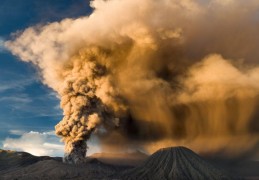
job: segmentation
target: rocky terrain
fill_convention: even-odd
[[[220,162],[208,161],[186,148],[182,147],[176,147],[174,148],[165,148],[158,151],[149,157],[144,154],[139,152],[127,154],[97,154],[87,158],[85,163],[80,165],[71,165],[62,163],[62,159],[44,156],[40,157],[34,156],[28,153],[2,150],[0,152],[0,179],[7,180],[12,179],[27,180],[46,179],[50,180],[67,179],[108,179],[125,179],[154,180],[159,179],[163,180],[170,179],[240,179],[238,172],[243,175],[246,175],[245,179],[258,179],[259,175],[258,168],[258,163],[254,162],[247,167],[255,171],[248,170],[250,174],[243,173],[247,171],[238,169],[243,166],[236,167],[236,172],[234,166],[228,167],[225,162],[220,164]]]

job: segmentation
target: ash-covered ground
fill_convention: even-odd
[[[182,147],[177,147],[173,148],[167,148],[159,150],[149,157],[141,152],[137,152],[128,154],[110,154],[106,153],[100,154],[96,154],[87,158],[85,164],[77,165],[65,164],[62,162],[62,158],[58,158],[43,156],[39,157],[23,152],[0,150],[0,179],[22,179],[26,180],[31,179],[55,179],[106,179],[145,179],[149,180],[164,179],[242,179],[259,179],[259,162],[233,159],[216,159],[205,157],[201,157],[189,149]]]

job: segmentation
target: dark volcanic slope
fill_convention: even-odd
[[[199,180],[224,179],[232,179],[219,170],[215,168],[189,149],[182,147],[176,147],[174,148],[168,148],[162,149],[153,154],[141,165],[136,167],[122,166],[120,164],[114,165],[107,164],[93,158],[87,158],[85,164],[77,165],[71,165],[62,163],[61,158],[41,157],[37,157],[24,152],[4,151],[0,150],[0,180],[12,180],[16,179],[23,180],[27,180],[44,179],[49,180],[78,179],[91,180],[95,179],[114,180],[169,180],[174,179],[178,180],[185,179]],[[258,180],[258,176],[252,175],[248,176],[253,178]],[[125,155],[125,159],[127,159],[127,155]],[[119,161],[116,158],[116,163]]]
[[[28,166],[24,168],[17,169],[11,173],[7,173],[2,175],[0,173],[0,179],[7,180],[11,180],[15,179],[22,180],[34,180],[38,179],[43,180],[61,180],[65,179],[82,180],[89,180],[106,179],[104,180],[110,179],[109,177],[110,175],[120,171],[125,170],[125,169],[108,165],[101,163],[97,160],[94,160],[85,164],[79,165],[72,165],[66,164],[53,160],[44,160]]]
[[[25,152],[19,152],[7,150],[1,150],[0,148],[0,173],[2,174],[7,171],[11,171],[18,168],[23,167],[36,163],[36,162],[45,160],[52,159],[61,160],[61,158],[53,158],[45,156],[37,157]]]
[[[106,164],[101,162],[96,159],[86,159],[86,163],[81,165],[71,165],[62,163],[61,158],[54,158],[45,156],[41,157],[34,156],[28,153],[11,151],[0,150],[0,180],[34,180],[38,179],[43,180],[56,180],[71,179],[84,180],[103,179],[108,180],[111,175],[115,174],[124,170],[129,167],[119,166],[115,166]]]
[[[140,166],[132,169],[123,173],[122,178],[123,179],[155,180],[184,179],[197,180],[206,179],[210,180],[214,179],[216,180],[227,179],[231,179],[231,178],[212,166],[191,150],[184,147],[176,147],[172,148],[165,148],[158,151],[152,155]]]

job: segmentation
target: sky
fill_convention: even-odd
[[[35,155],[63,156],[63,144],[60,140],[54,133],[54,127],[62,118],[62,112],[59,106],[59,101],[55,92],[41,83],[35,67],[30,64],[21,61],[4,48],[4,41],[9,40],[13,33],[21,31],[30,26],[50,23],[54,21],[59,21],[65,18],[76,18],[90,13],[89,1],[85,0],[22,0],[1,0],[0,7],[0,149],[10,149],[30,152]]]

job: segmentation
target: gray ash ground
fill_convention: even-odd
[[[71,165],[62,163],[62,159],[44,156],[39,157],[23,152],[19,152],[0,150],[0,179],[6,180],[13,179],[29,180],[46,179],[50,180],[67,179],[76,179],[93,180],[97,179],[110,180],[121,179],[138,180],[145,180],[188,179],[238,179],[242,176],[246,179],[259,179],[259,174],[258,170],[259,164],[258,162],[250,162],[250,166],[247,166],[241,162],[233,164],[225,161],[218,161],[206,160],[187,148],[181,147],[177,147],[173,148],[167,148],[159,150],[149,157],[144,155],[139,152],[125,155],[118,155],[99,154],[93,157],[89,157],[84,164],[78,165]],[[231,164],[231,167],[226,166]]]

